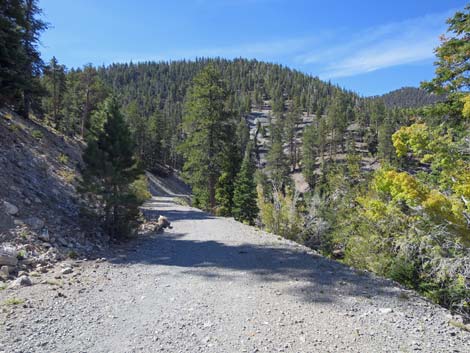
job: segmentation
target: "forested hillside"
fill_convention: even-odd
[[[182,61],[115,64],[103,67],[66,68],[55,58],[43,65],[37,50],[39,34],[47,26],[36,18],[39,12],[35,1],[7,1],[2,19],[6,30],[0,46],[2,53],[0,104],[29,118],[33,118],[57,132],[85,142],[79,189],[90,205],[85,211],[98,215],[105,231],[117,239],[132,234],[138,222],[138,206],[145,197],[144,169],[162,173],[178,173],[191,186],[194,206],[220,216],[228,216],[304,244],[350,265],[389,277],[470,318],[470,171],[469,122],[470,110],[469,81],[470,5],[450,19],[448,33],[437,50],[436,76],[432,81],[423,83],[422,90],[407,88],[369,99],[311,76],[279,65],[244,59],[228,60],[219,58]]]
[[[418,108],[424,106],[433,104],[437,102],[445,101],[445,96],[431,93],[423,89],[415,87],[404,87],[390,92],[389,92],[380,96],[371,97],[371,99],[378,99],[382,100],[385,104],[387,108]]]

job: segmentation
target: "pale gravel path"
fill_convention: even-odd
[[[228,219],[215,218],[191,208],[173,204],[169,198],[160,198],[148,207],[159,210],[146,212],[150,215],[166,214],[175,228],[162,234],[141,240],[117,253],[107,261],[99,263],[92,261],[79,264],[71,275],[64,276],[62,287],[40,284],[25,289],[0,291],[0,301],[13,296],[27,299],[26,307],[4,308],[0,318],[5,323],[0,328],[0,351],[9,352],[314,352],[470,352],[470,333],[448,326],[448,312],[385,280],[358,274],[346,267],[313,254],[305,248]]]

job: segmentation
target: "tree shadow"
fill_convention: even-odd
[[[353,269],[337,262],[306,252],[304,248],[278,245],[258,245],[250,244],[232,245],[215,241],[200,241],[191,239],[184,234],[172,233],[167,233],[153,236],[141,242],[138,251],[131,253],[126,258],[119,257],[109,260],[117,264],[141,264],[176,267],[181,268],[180,275],[193,275],[202,276],[210,280],[246,280],[246,274],[255,275],[251,285],[261,285],[269,283],[276,287],[276,283],[283,282],[288,282],[289,286],[279,286],[286,293],[310,302],[333,302],[345,297],[356,297],[370,298],[376,296],[398,297],[397,287],[391,281],[366,274],[360,275]],[[187,219],[183,217],[194,219],[194,214],[183,212],[171,211],[173,219]]]

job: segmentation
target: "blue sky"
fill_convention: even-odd
[[[433,77],[433,49],[439,44],[439,35],[446,31],[445,20],[467,3],[462,0],[399,0],[391,1],[325,0],[321,1],[281,0],[133,0],[39,0],[45,19],[52,26],[41,36],[43,57],[46,61],[54,55],[68,67],[78,67],[90,62],[96,65],[134,61],[192,59],[203,56],[240,57],[253,58],[285,65],[333,82],[364,95],[380,94],[405,86],[418,86],[420,82]]]

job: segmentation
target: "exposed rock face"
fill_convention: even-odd
[[[57,261],[72,252],[81,256],[107,246],[109,242],[101,235],[99,225],[91,221],[87,223],[80,220],[80,194],[75,190],[80,171],[83,142],[63,135],[37,123],[32,119],[25,119],[4,108],[0,109],[0,244],[8,244],[15,252],[5,252],[0,245],[0,266],[9,266],[12,270],[8,276],[1,276],[10,278],[22,271],[30,271],[39,263],[47,265]],[[43,137],[39,140],[32,137],[33,133],[39,131]],[[21,254],[21,261],[18,262],[17,254]]]

